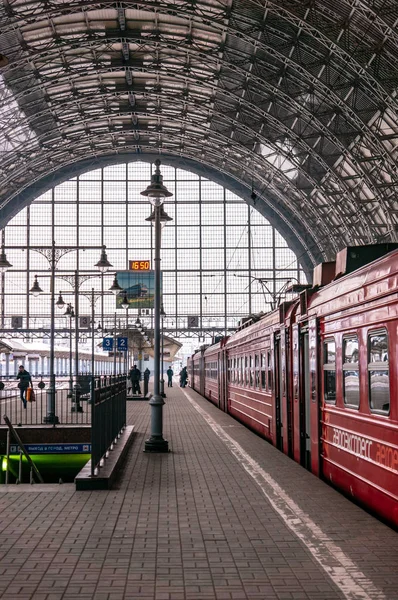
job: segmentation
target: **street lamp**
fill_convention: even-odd
[[[69,397],[73,399],[73,372],[72,368],[73,364],[72,336],[72,320],[74,317],[74,310],[71,303],[68,303],[65,315],[69,317],[69,329],[70,329],[69,333],[70,337],[69,358]],[[79,403],[78,407],[72,407],[72,412],[83,412],[82,408]],[[80,408],[80,410],[77,409]]]
[[[164,319],[166,315],[166,314],[164,310],[163,304],[162,302],[160,314],[161,320],[161,366],[160,389],[160,394],[163,398],[167,397],[164,391]]]
[[[7,271],[12,266],[7,259],[4,247],[3,245],[1,250],[0,257],[0,271],[3,272]]]
[[[55,281],[57,264],[61,257],[77,248],[73,247],[69,247],[57,248],[53,240],[51,247],[31,248],[41,254],[48,260],[51,270],[50,289],[51,297],[50,330],[50,346],[49,385],[47,393],[47,414],[44,418],[44,423],[55,425],[59,423],[59,418],[55,413],[56,385],[54,368],[55,358],[55,305],[62,310],[65,304],[61,295],[55,303]],[[104,246],[102,246],[101,257],[96,265],[102,273],[106,272],[112,265],[108,261]],[[35,274],[35,280],[30,292],[36,297],[43,291],[40,287],[38,281],[38,276]],[[78,300],[78,290],[76,286],[75,293],[75,299]],[[76,333],[76,352],[78,345],[78,336]],[[76,321],[78,316],[77,302],[76,300]],[[78,278],[77,271],[74,276]]]
[[[145,443],[145,452],[168,452],[168,442],[163,437],[163,416],[162,412],[164,401],[159,392],[160,374],[160,302],[161,298],[160,279],[161,215],[164,223],[172,219],[162,209],[162,205],[166,197],[171,197],[172,195],[163,184],[163,178],[160,172],[160,166],[161,162],[158,158],[155,162],[156,167],[155,172],[152,176],[151,183],[141,195],[148,197],[154,208],[152,215],[147,219],[155,224],[155,255],[154,259],[155,267],[154,313],[154,393],[149,402],[151,409],[151,434],[149,439]]]

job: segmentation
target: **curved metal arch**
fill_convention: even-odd
[[[366,72],[366,68],[362,65],[341,45],[308,22],[304,17],[306,12],[311,10],[311,5],[306,4],[284,7],[281,1],[269,0],[267,8],[270,12],[274,6],[273,14],[280,15],[286,15],[286,20],[315,39],[319,39],[324,47],[330,52],[339,53],[351,64],[357,65],[357,74],[371,78],[370,90],[383,90],[377,78],[372,78],[370,74]],[[169,2],[160,0],[155,4],[145,3],[145,11],[155,13],[164,9],[167,13],[178,17],[187,15],[192,19],[196,17],[198,21],[214,27],[218,26],[222,32],[226,30],[226,20],[230,14],[230,10],[227,5],[219,10],[219,19],[214,13],[215,9],[214,5],[210,5],[212,10],[207,13],[201,8],[205,3],[191,3],[179,4],[177,9]],[[394,37],[398,44],[398,34],[374,10],[367,6],[365,2],[351,0],[346,2],[339,0],[346,5],[349,15],[353,10],[360,11],[366,18],[370,26],[377,27],[380,23],[380,34],[384,37]],[[61,4],[47,2],[43,8],[36,7],[35,15],[31,18],[29,11],[20,18],[24,22],[36,22],[40,14],[45,18],[54,18],[61,15],[81,12],[81,0],[75,1],[71,0],[66,9]],[[95,9],[108,8],[115,8],[113,0],[95,2]],[[119,2],[120,8],[136,8],[136,2]],[[263,0],[248,0],[251,4],[265,10]],[[316,9],[329,15],[328,9],[319,3]],[[386,97],[383,93],[384,100],[391,98],[389,93]],[[14,18],[14,24],[18,26],[18,18]],[[253,24],[258,26],[258,21],[252,20]],[[228,31],[231,31],[231,24],[228,22]],[[336,11],[332,17],[339,16]],[[302,14],[297,14],[301,8]],[[6,19],[2,24],[7,25]],[[90,3],[86,8],[90,8]],[[296,13],[292,8],[296,8]],[[395,56],[390,57],[395,60]],[[363,43],[363,34],[361,39]]]
[[[334,173],[330,166],[323,162],[323,158],[310,147],[305,145],[303,139],[300,144],[300,141],[297,135],[292,131],[288,129],[282,121],[277,121],[278,125],[280,129],[285,131],[289,138],[289,140],[293,139],[297,145],[305,147],[305,149],[309,154],[317,159],[323,166],[328,173]],[[319,187],[318,182],[311,177],[305,170],[303,173],[312,184],[315,190]],[[278,154],[283,155],[284,153],[282,149],[274,146],[272,142],[267,142],[271,147],[273,147]],[[340,180],[340,184],[342,188],[342,193],[350,193],[351,191],[346,184],[345,186]],[[336,137],[334,141],[341,151],[347,150],[340,143]],[[276,121],[271,115],[265,114],[263,113],[263,117],[271,121],[271,120]],[[257,108],[246,101],[245,106],[250,106],[253,111]],[[312,113],[309,113],[309,116],[312,117],[312,122],[311,124],[314,128],[314,122],[315,120]],[[233,121],[234,126],[239,128],[241,126],[237,121]],[[257,131],[252,130],[254,137],[258,137],[259,135]],[[298,169],[302,171],[302,166],[298,163],[295,163]],[[113,113],[111,118],[116,118],[118,113]],[[361,205],[359,204],[358,212],[361,213],[362,211]],[[333,174],[337,181],[339,181],[337,174]],[[235,100],[239,100],[239,96],[234,95]],[[367,173],[363,171],[363,176],[367,178]],[[333,139],[333,136],[329,134],[329,140]],[[287,181],[287,185],[291,188],[291,183]],[[219,93],[223,94],[226,93],[224,89]],[[85,100],[91,96],[84,95]],[[306,114],[306,110],[302,110],[302,114]],[[213,114],[216,115],[217,111],[213,110]],[[321,126],[320,122],[318,126]],[[365,227],[366,225],[365,221],[364,223]],[[99,72],[101,70],[96,70]],[[102,96],[104,94],[99,94]],[[264,144],[266,141],[264,139]],[[293,160],[294,163],[294,157]]]
[[[44,177],[27,187],[13,199],[7,208],[7,214],[1,214],[0,223],[0,228],[4,228],[9,220],[25,207],[32,203],[37,197],[59,184],[91,170],[123,162],[153,162],[159,154],[141,154],[135,155],[127,153],[123,155],[105,155],[76,162],[60,169],[51,174]],[[281,234],[288,242],[289,246],[298,257],[308,279],[312,280],[312,270],[315,264],[322,261],[324,257],[317,244],[307,231],[304,235],[300,230],[301,223],[297,222],[293,216],[281,215],[268,204],[263,203],[255,207]],[[247,203],[253,206],[253,200],[251,196],[251,189],[242,183],[237,181],[226,173],[222,174],[212,166],[178,156],[161,154],[162,163],[192,172],[207,178],[235,193]]]
[[[314,219],[312,226],[310,221],[303,219],[302,214],[298,208],[290,199],[286,192],[288,180],[286,178],[285,187],[276,187],[274,182],[272,190],[265,188],[261,185],[258,188],[262,196],[270,198],[273,197],[273,211],[278,204],[292,219],[293,214],[297,221],[301,223],[300,229],[308,235],[312,228],[316,233],[316,243],[320,247],[325,240],[328,239],[327,220]],[[239,174],[242,169],[242,164],[238,159],[230,156],[227,161],[229,166],[228,170],[224,169],[225,172],[229,172],[235,179],[240,178],[243,182],[243,178]],[[220,153],[220,135],[218,139],[217,151],[212,149],[213,162],[220,168],[222,161],[226,159],[225,155]],[[247,168],[246,173],[250,175],[253,182],[258,175],[258,170],[255,165],[251,168]],[[100,139],[104,136],[108,136],[106,132],[101,134],[91,135],[91,139]],[[83,159],[91,154],[85,147],[82,155]],[[269,170],[273,169],[276,174],[277,170],[268,163],[264,166]],[[225,138],[224,147],[231,143],[227,138]],[[186,145],[184,155],[189,157],[189,153]],[[78,148],[76,144],[74,146],[74,153],[78,153]],[[48,153],[50,156],[54,149],[49,149]],[[336,251],[338,247],[334,246],[332,253]],[[126,147],[123,147],[118,150],[125,151]],[[193,159],[197,161],[197,156],[193,155]],[[212,163],[207,159],[207,165]],[[174,134],[173,141],[176,139],[176,134]],[[166,138],[163,136],[163,144]],[[261,158],[259,155],[258,159],[259,163]],[[342,226],[346,227],[343,221]],[[241,152],[245,149],[240,148]],[[136,145],[137,141],[132,143]],[[33,168],[31,170],[33,176]],[[141,146],[143,145],[141,140]]]

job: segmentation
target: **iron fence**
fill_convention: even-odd
[[[93,400],[91,404],[92,415],[91,420],[92,425],[91,432],[91,448],[92,452],[91,463],[91,476],[97,476],[99,468],[102,464],[112,446],[120,435],[126,424],[126,375],[121,376],[111,376],[93,380],[94,388],[91,394]]]

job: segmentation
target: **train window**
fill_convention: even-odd
[[[268,390],[270,393],[273,389],[273,382],[271,356],[271,352],[270,349],[267,353],[267,363],[268,379],[268,383],[267,388],[268,386]]]
[[[261,387],[264,391],[266,388],[266,354],[261,354]]]
[[[373,332],[368,335],[368,366],[369,388],[369,400],[371,411],[389,415],[390,407],[389,363],[388,344],[388,336],[386,331],[380,331],[378,332]]]
[[[256,389],[260,389],[260,359],[259,355],[255,355],[255,385]]]
[[[252,388],[254,384],[253,367],[253,358],[250,354],[249,361],[249,384]]]
[[[324,401],[328,403],[336,403],[336,348],[334,339],[330,339],[324,341],[324,362],[323,366],[324,376]]]
[[[359,349],[358,338],[355,336],[351,336],[343,339],[343,390],[344,404],[355,408],[359,408],[360,397],[359,384]]]

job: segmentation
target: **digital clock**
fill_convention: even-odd
[[[151,264],[149,260],[140,260],[142,261],[136,260],[132,260],[134,261],[129,261],[129,270],[136,271],[150,271],[151,269]]]

